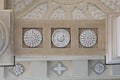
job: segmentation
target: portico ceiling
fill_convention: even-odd
[[[120,0],[12,0],[11,2],[13,10],[14,10],[14,14],[16,15],[16,18],[29,19],[40,19],[47,20],[45,19],[49,20],[47,19],[54,20],[73,20],[90,19],[104,19],[107,14],[111,14],[120,13]]]

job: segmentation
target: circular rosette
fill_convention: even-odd
[[[83,30],[80,35],[80,42],[83,47],[89,47],[87,48],[92,47],[96,44],[97,38],[96,34],[93,30],[87,29],[88,30]]]
[[[2,52],[3,54],[6,49],[8,45],[9,40],[8,31],[6,27],[7,26],[3,26],[5,25],[0,22],[0,54],[1,56]]]
[[[99,74],[103,73],[105,69],[105,67],[103,63],[97,63],[94,67],[94,71]]]
[[[13,68],[13,71],[14,75],[19,76],[23,74],[24,72],[24,66],[20,64],[16,64]]]
[[[24,42],[26,46],[34,48],[34,47],[38,47],[41,43],[42,41],[42,37],[41,32],[36,29],[31,29],[27,30],[24,34]]]
[[[52,43],[57,47],[61,47],[59,48],[65,47],[69,44],[70,40],[70,35],[68,31],[64,29],[58,29],[54,31],[52,35]]]

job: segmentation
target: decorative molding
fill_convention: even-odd
[[[104,19],[106,15],[104,12],[99,9],[96,5],[89,3],[88,4],[87,8],[91,15],[96,19]]]
[[[104,36],[105,30],[105,21],[103,20],[83,20],[79,21],[79,20],[72,21],[56,20],[27,20],[24,20],[20,21],[16,21],[17,23],[15,29],[18,29],[18,31],[15,31],[15,40],[17,44],[16,45],[17,49],[16,50],[17,54],[22,55],[30,55],[47,56],[52,56],[56,55],[63,56],[67,55],[66,56],[87,55],[105,55],[105,34]],[[36,25],[38,28],[42,28],[43,30],[42,34],[44,35],[43,41],[42,48],[23,48],[23,46],[22,41],[23,43],[22,35],[21,31],[26,28],[36,28]],[[79,29],[84,29],[82,28],[87,29],[93,29],[97,30],[95,31],[98,35],[98,39],[97,44],[93,47],[89,49],[90,48],[79,48],[81,47],[79,43]],[[68,41],[68,44],[59,48],[53,45],[51,39],[52,41],[52,33],[57,29],[64,29],[68,31],[71,39],[72,40]],[[18,36],[22,37],[18,40],[17,36]],[[99,33],[96,32],[99,31]],[[51,36],[48,36],[49,35]]]
[[[108,7],[116,12],[120,12],[120,1],[118,0],[98,0],[100,1]]]
[[[83,12],[83,11],[78,8],[74,8],[72,11],[72,18],[75,20],[83,19],[87,19],[87,18]]]
[[[42,3],[40,4],[28,13],[21,18],[25,19],[31,18],[34,19],[40,19],[44,16],[48,9],[48,3],[46,2],[47,3]]]
[[[83,0],[52,0],[53,2],[64,5],[72,5],[81,3]]]
[[[55,9],[54,9],[50,17],[50,19],[62,19],[62,20],[66,18],[66,14],[64,10],[60,7],[59,7]]]
[[[19,61],[39,61],[37,60],[46,61],[46,60],[49,61],[64,60],[104,60],[104,56],[16,56],[16,59],[14,60]]]
[[[13,5],[12,3],[14,11],[17,12],[21,11],[21,10],[34,1],[35,0],[14,0],[12,1]]]
[[[106,29],[106,34],[107,42],[106,40],[107,44],[107,45],[106,49],[107,47],[106,52],[106,64],[120,64],[120,57],[119,59],[120,55],[119,57],[120,49],[119,51],[120,46],[120,42],[118,41],[120,41],[119,36],[119,32],[120,28],[119,27],[120,19],[119,15],[109,15],[107,18],[106,24],[107,22]]]

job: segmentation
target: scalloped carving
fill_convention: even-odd
[[[50,19],[65,19],[66,15],[65,17],[65,12],[62,8],[58,8],[54,10],[53,9],[52,15],[51,13]]]
[[[103,11],[99,9],[96,5],[92,4],[89,3],[88,6],[88,10],[92,16],[96,19],[104,19],[106,15]]]
[[[34,1],[32,0],[13,0],[13,7],[15,11],[15,12],[19,12],[20,11],[28,5]]]
[[[79,20],[80,19],[87,19],[87,18],[83,12],[83,11],[77,8],[74,8],[72,12],[72,18],[75,19]]]
[[[116,12],[120,12],[120,0],[99,0],[108,7]]]
[[[48,3],[43,3],[39,5],[32,10],[27,14],[23,16],[23,18],[27,18],[40,19],[43,17],[48,9]]]

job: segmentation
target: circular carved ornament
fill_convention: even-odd
[[[25,45],[32,48],[36,47],[40,45],[42,41],[42,37],[41,32],[36,29],[31,29],[27,30],[24,34],[24,41]]]
[[[0,55],[3,54],[6,49],[8,45],[9,39],[8,40],[9,35],[8,37],[8,31],[5,25],[1,22],[0,23]]]
[[[54,31],[52,35],[52,43],[57,47],[62,47],[60,48],[65,47],[69,44],[70,40],[70,35],[68,31],[64,29],[58,29]]]
[[[105,67],[103,63],[97,63],[94,67],[94,71],[99,74],[103,73],[105,69]]]
[[[89,47],[87,48],[92,47],[96,44],[97,38],[96,34],[93,30],[87,29],[88,30],[83,30],[80,35],[80,42],[83,47]]]
[[[19,64],[17,64],[13,67],[13,71],[14,75],[19,76],[23,74],[24,73],[24,69],[23,65]]]

